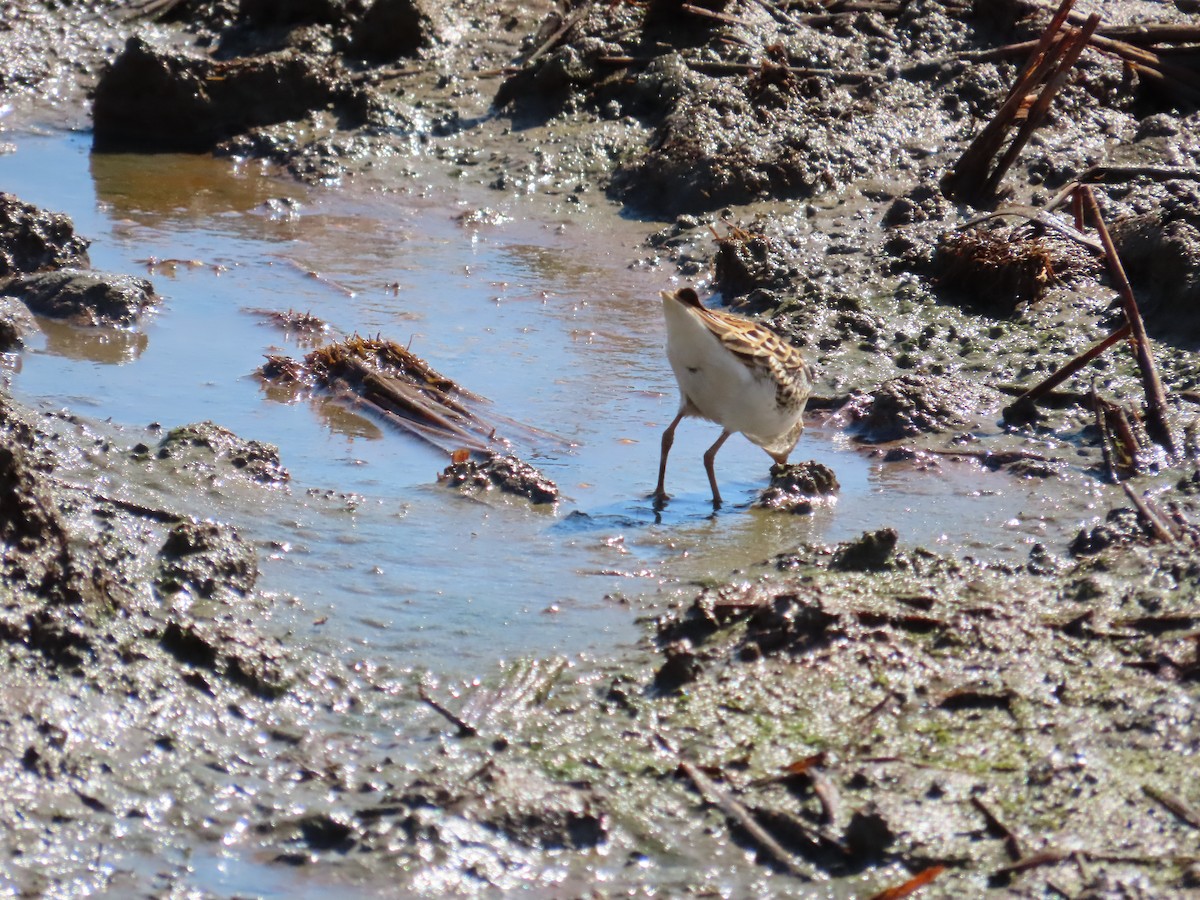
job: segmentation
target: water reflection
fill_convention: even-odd
[[[282,199],[287,205],[303,198],[304,189],[285,180],[264,176],[257,164],[235,168],[205,155],[168,154],[91,153],[88,157],[88,166],[97,199],[113,218],[127,218],[145,226],[154,226],[165,221],[178,222],[183,219],[207,228],[212,220],[230,213],[246,213],[260,208],[264,216],[270,216]]]
[[[87,327],[74,325],[58,320],[39,317],[38,323],[45,337],[43,352],[73,360],[94,362],[109,365],[123,365],[137,360],[146,351],[149,341],[148,336],[141,331],[99,326]]]

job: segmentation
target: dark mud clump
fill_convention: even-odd
[[[70,269],[60,269],[55,271],[12,277],[0,287],[5,294],[21,299],[33,313],[52,318],[65,319],[75,324],[92,326],[101,325],[127,326],[136,323],[144,311],[155,304],[157,296],[150,281],[135,276]]]
[[[23,347],[29,335],[37,333],[39,329],[37,322],[24,304],[14,298],[0,296],[0,352],[8,352]]]
[[[0,425],[4,430],[4,441],[0,448],[0,537],[7,551],[3,556],[3,581],[17,591],[23,590],[46,600],[69,603],[79,602],[84,597],[84,585],[75,566],[69,545],[69,529],[50,492],[34,443],[34,432],[15,412],[9,401],[4,400],[0,407]],[[34,620],[29,619],[29,628],[35,627]]]
[[[786,289],[799,273],[792,257],[795,247],[778,238],[772,238],[735,226],[730,228],[725,236],[716,238],[717,250],[713,261],[714,285],[728,302],[756,291],[780,291]]]
[[[154,456],[160,460],[171,460],[182,470],[188,470],[209,480],[220,479],[230,471],[257,483],[279,485],[287,482],[291,478],[282,465],[278,449],[271,445],[254,440],[247,440],[210,421],[172,429],[160,442]],[[134,448],[135,455],[146,456],[151,451],[144,444]]]
[[[492,761],[464,782],[458,780],[432,781],[419,780],[409,786],[395,801],[404,811],[400,817],[392,809],[381,815],[362,838],[369,845],[386,836],[388,820],[397,819],[414,838],[420,838],[424,828],[435,828],[454,843],[454,830],[436,824],[446,818],[480,826],[526,848],[553,850],[583,850],[603,844],[607,832],[602,801],[587,789],[554,781],[512,762]],[[374,818],[368,808],[363,818]]]
[[[801,463],[773,465],[770,471],[770,483],[755,502],[755,507],[798,513],[811,513],[817,505],[825,503],[839,491],[840,486],[833,470],[815,461]]]
[[[90,263],[87,252],[88,241],[76,235],[71,219],[64,214],[48,212],[21,201],[10,194],[0,193],[0,276],[6,276],[72,267],[88,267]]]
[[[846,571],[875,571],[884,569],[891,559],[898,543],[899,535],[894,528],[885,528],[877,531],[864,533],[859,539],[837,546],[830,567]]]
[[[103,151],[127,149],[205,151],[221,147],[236,152],[286,156],[307,140],[286,131],[272,136],[271,127],[312,121],[313,117],[332,113],[340,130],[349,131],[393,116],[389,102],[373,89],[377,78],[368,69],[412,57],[446,40],[447,16],[443,8],[423,0],[377,0],[372,4],[333,2],[294,4],[267,2],[241,3],[232,18],[195,14],[205,47],[162,46],[135,34],[100,77],[94,96],[94,147]],[[337,174],[337,163],[327,159],[324,164],[310,162],[328,174]],[[325,141],[325,149],[336,156],[342,146]]]
[[[531,465],[514,456],[491,453],[480,459],[468,459],[450,464],[438,478],[439,483],[469,493],[475,493],[496,488],[503,492],[527,498],[534,504],[554,504],[561,498],[557,485]]]
[[[20,300],[31,313],[87,326],[105,325],[126,326],[134,324],[145,310],[154,305],[157,297],[150,281],[132,276],[91,271],[87,251],[88,241],[76,235],[70,217],[39,209],[8,194],[0,194],[0,294]],[[17,310],[4,313],[3,338],[0,343],[7,347],[20,346],[22,335],[32,330]]]
[[[1142,202],[1152,208],[1125,216],[1112,223],[1111,230],[1128,277],[1141,289],[1140,299],[1147,322],[1161,339],[1174,342],[1182,341],[1193,347],[1200,339],[1200,231],[1200,192],[1195,183],[1175,181],[1164,185],[1164,196],[1156,202]]]
[[[855,391],[836,415],[859,440],[868,443],[881,443],[924,434],[943,433],[961,428],[998,409],[1000,405],[999,392],[977,383],[946,376],[905,375],[887,382],[872,392]]]
[[[442,39],[445,28],[441,5],[426,0],[377,0],[369,4],[359,20],[353,24],[350,52],[355,56],[377,63],[386,63],[413,56]]]
[[[1071,553],[1077,556],[1091,556],[1116,545],[1128,545],[1148,537],[1149,530],[1139,520],[1137,513],[1132,509],[1119,508],[1110,511],[1103,522],[1088,528],[1081,529],[1069,546]]]
[[[140,38],[132,38],[97,86],[94,104],[94,144],[97,150],[145,149],[195,151],[211,150],[223,141],[262,126],[304,118],[311,110],[333,107],[341,114],[346,125],[362,124],[365,106],[352,85],[336,76],[329,61],[288,50],[256,57],[222,61],[159,50]]]
[[[159,552],[160,562],[155,587],[164,595],[186,590],[210,599],[219,589],[245,595],[253,588],[258,575],[256,555],[252,547],[246,545],[236,533],[215,523],[180,522],[171,529]]]

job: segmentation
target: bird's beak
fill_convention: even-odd
[[[663,300],[671,300],[676,298],[673,292],[664,291],[660,291],[660,295]]]

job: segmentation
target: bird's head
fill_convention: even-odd
[[[673,292],[661,291],[660,294],[663,300],[673,300],[685,306],[697,307],[698,308],[702,306],[700,299],[696,291],[690,287],[683,287]]]

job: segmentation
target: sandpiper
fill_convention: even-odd
[[[766,451],[777,464],[785,464],[803,430],[803,411],[812,387],[813,373],[799,350],[765,327],[740,315],[705,308],[694,289],[685,287],[673,292],[661,292],[667,331],[667,355],[680,387],[681,399],[678,413],[663,433],[658,480],[653,497],[660,504],[668,499],[664,486],[667,461],[677,425],[686,415],[706,419],[722,426],[722,433],[703,456],[715,507],[722,503],[713,467],[716,454],[732,433],[739,432]]]

